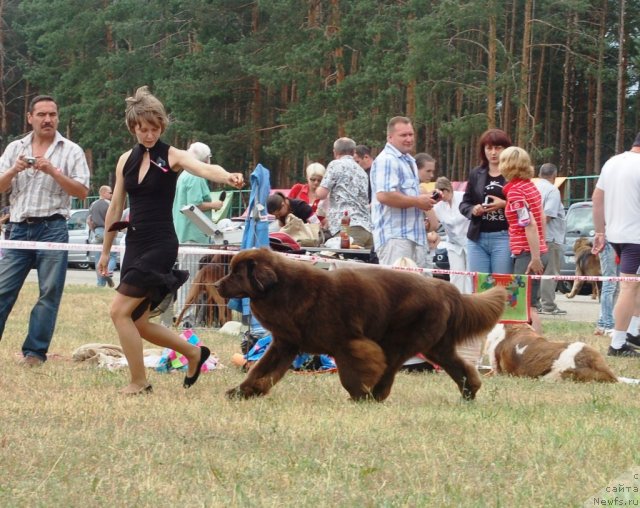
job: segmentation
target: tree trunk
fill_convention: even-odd
[[[406,116],[415,121],[416,107],[416,80],[411,80],[407,83],[406,92]]]
[[[532,123],[533,127],[531,139],[531,146],[536,148],[537,142],[538,129],[535,128],[540,122],[542,95],[542,88],[544,73],[546,49],[545,45],[545,41],[543,38],[543,43],[540,49],[540,56],[538,64],[538,71],[536,79],[536,92],[534,101],[533,116]]]
[[[27,117],[29,109],[29,105],[31,92],[30,82],[27,78],[25,81],[25,91],[23,99],[23,128],[22,132],[28,132],[28,124]]]
[[[587,113],[587,120],[586,125],[587,129],[586,136],[585,171],[585,175],[589,175],[593,174],[593,162],[594,140],[595,111],[596,93],[596,81],[593,76],[588,76]]]
[[[619,22],[618,61],[618,70],[617,100],[616,115],[617,119],[616,124],[616,130],[615,147],[616,153],[621,153],[624,149],[625,104],[626,82],[626,30],[625,26],[626,8],[626,0],[620,0]]]
[[[338,86],[343,82],[345,77],[344,60],[344,55],[340,32],[341,28],[340,11],[340,0],[331,0],[331,6],[330,25],[327,29],[327,37],[335,39],[335,47],[333,51],[333,58],[335,70],[335,85]],[[346,136],[345,120],[343,108],[338,107],[336,110],[338,125],[338,137],[342,137]]]
[[[573,64],[573,55],[571,51],[573,39],[573,23],[577,16],[572,13],[569,28],[568,26],[563,73],[562,103],[561,118],[560,141],[560,171],[568,176],[572,175],[570,164],[569,144],[570,116],[570,89],[572,85],[571,80]]]
[[[487,112],[488,128],[496,128],[496,52],[496,29],[495,2],[490,0],[488,7],[490,13],[489,20],[488,60],[487,91]]]
[[[528,146],[528,138],[529,130],[528,125],[529,115],[528,111],[529,107],[530,67],[531,35],[531,24],[532,0],[525,0],[524,15],[523,41],[522,46],[522,56],[520,68],[519,101],[517,131],[517,145],[526,149]]]
[[[462,88],[458,87],[455,94],[455,112],[457,118],[461,118],[463,115],[464,97],[464,93]],[[463,160],[462,143],[458,142],[459,143],[455,143],[455,150],[453,160],[453,166],[454,170],[463,164]]]
[[[600,16],[600,22],[598,40],[598,56],[596,90],[595,119],[594,134],[593,172],[599,175],[601,166],[602,132],[603,98],[604,55],[606,43],[605,39],[607,27],[606,22],[607,16],[608,0],[603,0]]]
[[[511,108],[512,110],[512,92],[509,84],[504,84],[505,90],[503,97],[503,111],[501,128],[508,133],[511,131],[512,115]],[[511,20],[511,24],[507,31],[509,35],[507,38],[508,55],[513,55],[515,47],[515,39],[517,12],[517,1],[513,0],[512,3]]]
[[[251,139],[251,148],[252,166],[254,166],[260,161],[260,150],[262,145],[261,132],[262,94],[261,85],[258,78],[254,78],[252,88],[253,94],[253,98],[251,106],[251,122],[252,126]],[[257,34],[259,27],[259,8],[257,2],[252,9],[252,33]]]
[[[6,25],[3,21],[0,25],[0,138],[0,152],[4,151],[4,140],[8,132],[7,108],[6,99],[4,60],[5,62],[5,36],[4,29]],[[0,0],[0,20],[3,20],[4,5],[4,1]]]

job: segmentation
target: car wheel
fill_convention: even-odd
[[[91,264],[87,262],[83,262],[81,263],[77,263],[76,266],[78,269],[87,270],[91,268]]]
[[[568,294],[571,290],[573,285],[573,281],[563,280],[559,280],[557,284],[557,291],[559,291],[563,294]]]

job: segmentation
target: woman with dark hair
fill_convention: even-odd
[[[311,205],[300,199],[289,198],[280,192],[276,192],[267,198],[267,212],[275,217],[278,221],[280,226],[285,226],[287,215],[292,214],[306,223],[320,223]]]
[[[512,145],[510,137],[501,129],[489,129],[482,134],[479,140],[479,151],[480,165],[470,171],[465,192],[459,207],[460,212],[471,221],[467,233],[468,271],[484,273],[512,273],[512,261],[509,249],[508,223],[505,214],[506,199],[503,190],[506,182],[498,167],[500,152]]]

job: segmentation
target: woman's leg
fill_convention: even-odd
[[[122,393],[129,394],[138,393],[147,386],[146,371],[143,358],[143,350],[141,337],[131,317],[132,313],[136,308],[144,299],[131,297],[117,293],[112,302],[110,310],[110,315],[113,322],[129,367],[131,378],[130,384],[122,390]]]
[[[477,242],[469,239],[467,244],[468,260],[468,270],[474,272],[487,273],[491,273],[491,261],[489,253],[485,248],[483,244],[483,235],[481,232],[481,235]]]
[[[188,360],[188,367],[187,376],[192,377],[196,372],[201,356],[201,352],[200,347],[194,345],[183,339],[176,333],[169,328],[149,321],[148,318],[149,310],[142,317],[134,323],[141,337],[150,342],[158,346],[171,349],[184,355]]]
[[[467,271],[465,251],[459,254],[450,249],[449,248],[448,254],[450,270],[455,271]],[[470,276],[455,274],[450,275],[450,282],[456,286],[461,293],[466,294],[470,294],[472,291],[472,286],[470,282]]]
[[[491,258],[491,262],[490,273],[495,273],[508,274],[513,273],[513,258],[512,260],[509,244],[509,236],[507,231],[499,231],[501,232],[489,233],[489,247]]]
[[[201,356],[201,349],[182,339],[174,332],[164,326],[149,322],[149,313],[148,309],[137,321],[133,322],[131,314],[145,298],[134,298],[117,293],[111,305],[111,317],[117,331],[121,345],[129,366],[131,377],[131,383],[121,392],[126,393],[138,393],[148,385],[146,377],[146,369],[144,365],[142,338],[158,346],[172,349],[184,355],[189,361],[187,376],[191,377],[196,373]]]

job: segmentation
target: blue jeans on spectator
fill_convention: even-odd
[[[101,254],[100,250],[93,252],[94,265],[96,270],[97,282],[97,286],[101,287],[105,287],[107,283],[107,279],[97,272],[98,264]],[[97,244],[102,244],[104,236],[104,227],[96,227],[93,233],[93,239],[92,243]],[[109,274],[113,274],[117,265],[117,256],[115,252],[111,250],[108,263],[108,270]]]
[[[477,241],[468,239],[467,248],[467,258],[468,270],[473,272],[511,274],[513,269],[513,262],[509,247],[509,236],[507,230],[495,232],[481,232]]]
[[[34,356],[44,361],[54,332],[59,307],[66,277],[68,252],[64,250],[40,250],[6,249],[0,263],[0,338],[2,337],[7,319],[17,299],[29,271],[34,268],[38,271],[39,297],[30,314],[28,333],[22,347],[23,356]],[[68,243],[68,231],[65,219],[60,219],[31,224],[19,223],[13,225],[11,240]]]
[[[600,297],[600,313],[597,323],[597,327],[604,330],[609,330],[614,328],[614,323],[613,310],[618,283],[611,281],[602,282]],[[618,271],[615,262],[615,253],[613,248],[607,241],[603,250],[599,255],[602,276],[618,276]]]

